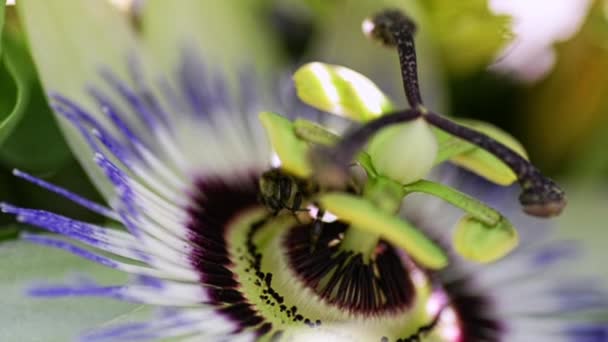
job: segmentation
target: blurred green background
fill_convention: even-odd
[[[476,118],[491,122],[514,135],[526,146],[533,161],[541,170],[565,183],[572,204],[560,222],[565,232],[585,237],[597,244],[596,236],[604,236],[603,222],[608,217],[601,208],[608,207],[608,32],[608,4],[604,1],[539,1],[534,5],[519,1],[510,1],[390,0],[274,0],[244,1],[237,6],[215,1],[203,1],[191,6],[192,13],[179,10],[186,1],[179,6],[165,2],[167,16],[187,13],[189,19],[205,15],[195,11],[206,7],[218,7],[211,24],[223,31],[232,27],[240,31],[263,32],[271,42],[263,48],[275,50],[256,61],[278,71],[312,60],[318,60],[349,66],[369,76],[399,102],[404,102],[400,87],[396,55],[365,40],[360,31],[360,23],[365,16],[388,5],[406,8],[416,19],[420,28],[417,36],[423,93],[430,107],[450,115]],[[23,206],[47,209],[81,219],[97,222],[100,218],[89,212],[12,176],[11,169],[18,168],[95,200],[102,200],[70,151],[47,104],[42,86],[29,55],[27,40],[15,6],[7,6],[4,14],[0,74],[0,199]],[[153,25],[155,17],[148,13],[147,6],[162,6],[159,1],[113,1],[145,41],[152,41],[168,32]],[[209,38],[209,33],[197,31],[188,33],[206,41],[205,50],[247,55],[249,50],[238,45],[248,37],[240,37],[231,44]],[[0,239],[11,239],[17,236],[18,229],[12,217],[0,215]],[[191,30],[206,24],[198,22]]]

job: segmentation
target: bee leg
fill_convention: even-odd
[[[323,209],[319,208],[315,217],[315,219],[313,223],[313,228],[311,234],[311,252],[313,252],[317,245],[320,237],[322,233],[322,230],[324,222],[322,221],[323,215],[324,217],[325,212]]]
[[[302,223],[297,214],[298,211],[307,211],[309,210],[305,208],[301,208],[302,203],[303,201],[303,197],[301,192],[297,191],[294,195],[294,200],[292,208],[288,208],[299,223]]]

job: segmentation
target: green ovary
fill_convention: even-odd
[[[408,184],[419,180],[425,177],[429,172],[433,166],[438,152],[438,145],[435,137],[432,131],[424,119],[420,118],[412,122],[394,125],[383,130],[376,135],[371,141],[367,149],[368,152],[371,157],[373,165],[380,175],[384,176],[402,184]]]

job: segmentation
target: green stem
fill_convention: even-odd
[[[422,180],[403,186],[403,189],[407,194],[416,192],[429,194],[442,199],[447,202],[459,208],[468,213],[480,221],[490,226],[495,226],[500,220],[502,216],[499,212],[491,208],[474,198],[445,185],[427,180]]]

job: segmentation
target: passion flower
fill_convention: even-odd
[[[60,249],[131,275],[129,282],[110,286],[84,281],[69,285],[32,286],[28,294],[39,297],[92,296],[142,303],[166,309],[150,321],[108,327],[86,333],[82,338],[95,341],[179,340],[202,341],[290,340],[431,341],[511,341],[519,339],[576,341],[603,332],[603,325],[586,320],[572,324],[562,314],[576,314],[588,309],[606,309],[604,294],[589,291],[586,281],[557,272],[563,260],[573,256],[571,248],[551,243],[526,247],[493,266],[472,265],[460,259],[438,230],[450,210],[420,211],[409,219],[419,227],[415,227],[398,214],[403,196],[416,191],[435,195],[463,208],[474,228],[466,232],[478,233],[480,224],[501,228],[498,234],[512,233],[504,216],[471,196],[428,180],[402,184],[380,173],[364,152],[356,158],[370,177],[349,179],[348,186],[336,192],[320,187],[300,192],[301,202],[296,200],[301,179],[308,180],[317,171],[308,158],[312,144],[337,147],[341,140],[321,125],[286,118],[266,112],[256,121],[259,104],[249,102],[261,85],[243,80],[239,92],[228,86],[222,75],[204,67],[198,59],[187,53],[171,81],[159,87],[137,78],[134,88],[106,69],[101,74],[111,92],[90,86],[89,93],[103,115],[96,115],[63,94],[50,94],[54,110],[70,121],[88,143],[97,166],[112,185],[113,195],[106,205],[93,202],[18,170],[15,175],[67,198],[109,219],[108,226],[77,221],[54,213],[2,203],[2,211],[16,216],[18,220],[60,235],[22,234],[23,240]],[[461,240],[474,245],[486,241],[466,234]],[[333,218],[311,214],[312,209],[332,211]],[[528,226],[532,221],[517,222],[523,232],[541,228]],[[287,173],[290,177],[262,178],[269,172]],[[267,130],[271,147],[260,133],[262,125]],[[275,108],[296,113],[300,108]],[[543,278],[531,277],[543,270]]]

